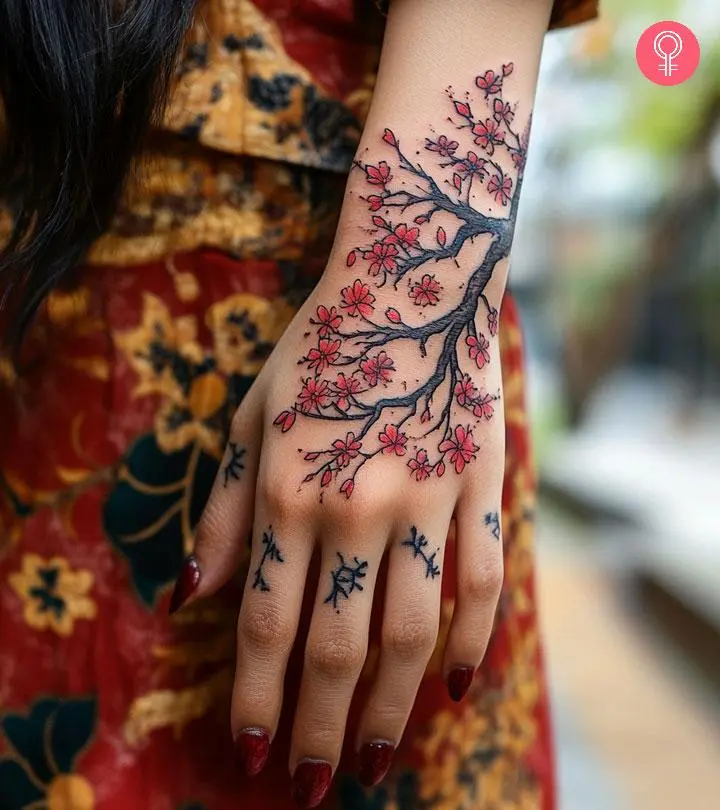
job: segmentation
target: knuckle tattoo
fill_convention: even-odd
[[[488,529],[490,533],[495,540],[500,540],[501,536],[501,523],[500,510],[494,510],[486,513],[484,517],[484,524]]]
[[[425,536],[419,532],[415,526],[411,526],[409,537],[401,542],[401,546],[406,547],[412,550],[413,559],[419,558],[424,566],[424,573],[425,579],[432,579],[439,578],[441,574],[440,568],[436,561],[436,557],[440,550],[439,547],[431,552],[429,542]]]
[[[254,573],[252,588],[260,590],[262,592],[267,592],[271,590],[268,580],[266,577],[267,573],[265,569],[266,563],[273,563],[284,564],[285,559],[279,547],[271,526],[263,534],[261,542],[263,547],[263,553],[260,561]]]
[[[226,455],[226,459],[221,467],[224,488],[227,488],[230,483],[236,483],[241,481],[245,470],[246,456],[247,452],[245,447],[231,440],[227,442]]]
[[[326,605],[331,604],[336,613],[340,612],[340,600],[348,600],[354,591],[363,591],[362,579],[366,577],[368,562],[359,560],[356,555],[352,561],[346,562],[344,555],[340,552],[336,552],[339,562],[336,568],[330,572],[332,583],[331,591],[324,601]]]

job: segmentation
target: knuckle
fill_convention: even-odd
[[[462,589],[467,599],[471,602],[485,605],[497,601],[501,591],[504,577],[502,556],[498,555],[496,560],[485,562],[480,568],[467,578],[463,584]]]
[[[315,642],[309,645],[306,654],[306,664],[314,671],[329,677],[351,677],[359,673],[364,663],[366,652],[365,646],[349,638],[329,638],[324,640]]]
[[[246,413],[244,407],[238,407],[235,412],[231,420],[229,435],[230,439],[236,438],[244,435],[246,431],[247,421]]]
[[[428,656],[434,648],[437,637],[437,623],[431,621],[425,617],[419,616],[415,617],[406,617],[400,622],[391,622],[383,635],[382,643],[384,648],[398,658],[402,660],[424,658]]]
[[[281,652],[288,651],[293,643],[293,629],[277,607],[269,604],[248,610],[241,616],[238,627],[241,639],[246,645],[257,649],[266,650],[272,649]]]
[[[297,491],[297,486],[293,487],[293,482],[288,482],[287,475],[285,480],[277,477],[263,482],[260,488],[260,494],[274,521],[291,520],[297,520],[298,515],[306,511],[306,499],[302,498]]]
[[[378,515],[387,514],[392,510],[397,508],[398,501],[406,494],[404,489],[391,485],[387,486],[377,485],[368,489],[367,493],[363,493],[361,488],[352,496],[361,495],[354,503],[354,507],[358,515],[362,518],[374,517],[376,519]]]
[[[359,486],[354,490],[350,499],[343,497],[329,499],[326,505],[331,513],[331,519],[340,520],[359,531],[392,513],[403,496],[402,491],[390,485],[382,487],[369,482],[369,486]]]

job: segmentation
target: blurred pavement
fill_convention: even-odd
[[[539,546],[540,597],[556,716],[561,810],[718,810],[720,803],[720,713],[708,688],[693,676],[681,657],[653,630],[628,596],[622,568],[613,554],[614,538],[575,522],[545,504],[540,507]]]

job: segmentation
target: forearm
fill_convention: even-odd
[[[350,179],[329,273],[345,270],[348,254],[359,272],[386,274],[395,289],[425,268],[440,282],[457,272],[457,263],[468,272],[486,265],[467,293],[500,298],[507,272],[507,262],[520,195],[538,65],[551,5],[550,0],[394,0],[391,8],[376,91]],[[410,244],[391,236],[398,225],[406,225],[417,238]],[[391,306],[390,294],[380,297]],[[374,247],[388,242],[395,247]]]
[[[444,476],[449,461],[458,475],[477,455],[482,434],[485,458],[501,458],[502,432],[485,429],[502,394],[499,357],[498,324],[525,164],[532,104],[542,41],[550,12],[550,0],[395,0],[391,10],[376,94],[350,176],[333,252],[322,280],[297,320],[302,323],[300,365],[302,374],[294,405],[283,410],[274,423],[286,432],[300,415],[313,423],[337,424],[331,449],[312,450],[303,457],[312,467],[304,481],[329,486],[335,474],[341,478],[341,490],[350,498],[360,471],[380,455],[414,453],[407,466],[417,481]],[[343,441],[351,444],[353,453],[337,455]],[[488,452],[486,435],[491,434],[498,447]]]

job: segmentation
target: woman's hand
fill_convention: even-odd
[[[238,623],[238,647],[231,727],[251,773],[260,769],[279,721],[287,659],[295,642],[311,557],[319,547],[321,561],[289,758],[296,800],[303,808],[316,805],[326,791],[340,756],[350,702],[365,660],[373,599],[383,600],[380,664],[354,740],[360,754],[362,782],[373,785],[385,774],[438,637],[441,577],[456,579],[456,606],[444,652],[443,670],[452,698],[461,699],[485,653],[503,578],[499,519],[504,460],[504,429],[497,328],[528,141],[529,104],[550,1],[489,3],[396,0],[390,17],[376,95],[349,183],[333,253],[321,282],[287,330],[233,420],[228,447],[197,534],[195,550],[180,579],[173,607],[213,593],[236,573],[251,535],[251,558]],[[464,26],[479,32],[484,54],[480,65],[463,37]],[[456,526],[455,570],[445,571],[446,540],[453,519]],[[419,71],[427,64],[442,65],[442,75],[432,81]],[[386,556],[388,568],[383,594],[378,592],[378,572]],[[451,50],[442,32],[454,31]]]
[[[503,421],[496,404],[500,383],[497,343],[493,340],[485,373],[480,373],[462,336],[447,359],[440,359],[428,341],[426,358],[414,339],[367,351],[345,335],[374,330],[371,324],[385,320],[385,307],[376,307],[364,318],[341,303],[344,289],[356,287],[358,270],[329,271],[303,310],[297,315],[234,419],[225,458],[197,535],[194,561],[200,576],[192,598],[209,595],[236,573],[252,531],[252,551],[238,625],[238,648],[232,719],[234,736],[260,728],[272,738],[282,707],[285,669],[296,635],[311,557],[316,546],[320,547],[321,569],[309,634],[305,644],[305,667],[295,719],[290,767],[307,760],[325,763],[328,775],[338,763],[350,701],[365,660],[371,609],[382,559],[388,554],[381,647],[379,669],[360,727],[357,745],[399,741],[437,637],[446,539],[453,516],[457,524],[457,603],[445,651],[444,669],[452,697],[461,698],[484,655],[502,579],[502,550],[496,521],[501,495],[503,463]],[[383,296],[395,302],[408,294],[388,284]],[[325,340],[338,347],[320,360]],[[333,331],[323,338],[327,317],[332,313]],[[473,374],[452,373],[456,361]],[[409,403],[379,407],[383,400]],[[438,368],[443,381],[429,383]],[[403,307],[409,319],[412,305]]]

